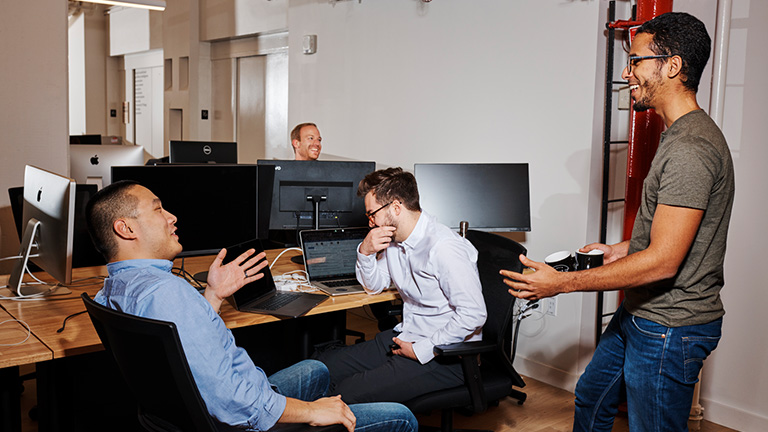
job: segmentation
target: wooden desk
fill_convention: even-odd
[[[24,341],[27,336],[27,329],[21,324],[15,321],[5,322],[14,318],[6,311],[0,308],[0,322],[4,322],[0,327],[0,355],[0,430],[19,430],[21,426],[21,411],[19,395],[19,390],[21,383],[18,366],[53,359],[52,352],[34,336],[30,334],[28,339]],[[19,344],[12,346],[5,346],[11,344]]]
[[[0,345],[0,368],[5,368],[34,363],[49,360],[53,358],[52,351],[37,339],[34,335],[30,335],[26,341],[18,345],[12,346],[4,346],[7,344],[15,344],[23,341],[27,334],[27,329],[20,323],[11,321],[0,325]],[[6,310],[0,310],[0,322],[14,319]]]
[[[86,313],[71,318],[62,332],[57,332],[66,317],[86,310],[79,295],[85,291],[92,297],[102,288],[102,281],[97,281],[91,285],[78,287],[74,286],[70,287],[72,294],[65,296],[56,296],[42,301],[22,302],[7,300],[0,300],[0,305],[11,315],[28,323],[33,334],[52,351],[55,359],[103,350],[100,341]],[[316,315],[356,308],[368,304],[393,300],[398,298],[395,290],[377,295],[357,294],[344,296],[330,297],[310,311],[307,316]],[[222,306],[222,317],[228,328],[232,329],[284,320],[271,315],[238,312],[226,301]],[[184,269],[191,274],[207,270],[213,260],[213,256],[183,258]],[[301,268],[290,260],[291,256],[299,255],[300,251],[287,251],[273,267],[272,272],[276,275]],[[73,269],[73,280],[77,281],[89,277],[107,276],[106,266]],[[270,263],[281,250],[267,250],[267,257]],[[175,260],[174,267],[182,267],[182,258]],[[44,281],[47,275],[38,275]],[[29,363],[40,361],[30,358]],[[0,279],[0,284],[7,283]]]

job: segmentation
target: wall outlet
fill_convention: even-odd
[[[552,316],[557,316],[557,297],[553,297],[540,300],[541,306],[542,307],[541,312],[544,314]]]

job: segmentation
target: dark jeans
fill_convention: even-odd
[[[319,362],[312,360],[305,360],[270,376],[269,381],[281,395],[307,401],[312,401],[325,396],[329,380],[327,369]],[[415,418],[408,408],[400,404],[394,403],[369,403],[365,404],[348,405],[356,418],[355,432],[415,432],[418,428],[418,424]]]
[[[373,340],[358,344],[328,350],[320,354],[317,358],[328,366],[331,379],[329,394],[341,394],[343,400],[348,403],[378,402],[380,401],[403,402],[430,392],[463,385],[463,374],[459,362],[447,362],[437,358],[423,365],[417,361],[391,354],[389,347],[392,343],[392,339],[397,333],[391,330],[378,333]]]
[[[618,309],[601,338],[592,360],[579,380],[576,389],[576,407],[573,431],[611,431],[620,397],[622,384],[626,385],[629,427],[630,431],[687,431],[687,423],[695,385],[704,360],[717,345],[721,335],[722,318],[706,324],[680,327],[667,327],[629,314],[622,306]]]

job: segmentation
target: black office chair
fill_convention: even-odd
[[[137,401],[139,422],[144,429],[151,432],[215,432],[217,428],[205,405],[192,376],[174,323],[144,318],[117,311],[98,304],[84,292],[81,296],[95,328],[106,350],[112,354],[127,384]],[[340,425],[325,427],[312,427],[305,424],[278,425],[271,430],[287,431],[326,432],[346,430]]]
[[[525,383],[513,367],[511,355],[512,346],[514,297],[509,294],[499,270],[506,269],[521,272],[523,268],[518,255],[527,253],[525,248],[513,240],[491,233],[468,230],[466,237],[479,252],[478,267],[487,313],[487,319],[483,329],[483,340],[438,346],[434,349],[438,356],[457,357],[461,359],[465,381],[464,385],[419,396],[405,403],[413,412],[426,413],[439,408],[442,412],[441,431],[453,431],[453,410],[459,410],[477,413],[484,411],[489,405],[496,405],[498,401],[508,396],[518,399],[518,404],[522,404],[528,395],[512,387],[524,387]]]

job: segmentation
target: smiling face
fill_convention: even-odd
[[[164,209],[160,200],[149,190],[141,186],[136,186],[129,192],[138,199],[137,216],[125,219],[138,240],[145,258],[173,260],[182,250],[176,230],[175,224],[177,219],[174,215]]]
[[[622,78],[628,81],[630,88],[631,96],[635,103],[633,107],[634,111],[643,111],[654,108],[656,99],[659,94],[663,84],[662,71],[662,66],[666,59],[646,59],[637,61],[632,66],[632,70],[630,73],[626,67],[622,73]],[[656,54],[650,48],[652,41],[652,36],[645,33],[641,33],[634,38],[630,51],[629,56],[651,56]]]
[[[320,154],[322,147],[322,138],[317,127],[308,125],[301,128],[299,140],[292,140],[292,145],[294,148],[296,160],[317,160]]]

